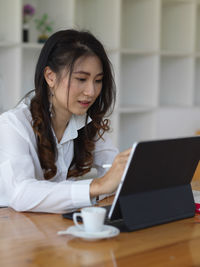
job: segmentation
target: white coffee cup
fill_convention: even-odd
[[[94,233],[95,232],[99,232],[102,230],[104,223],[106,213],[106,209],[101,207],[87,207],[81,209],[81,212],[73,214],[73,220],[76,226],[80,229],[85,231],[86,232]],[[81,217],[83,221],[83,225],[79,224],[77,220],[78,217]]]

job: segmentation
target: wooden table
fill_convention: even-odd
[[[196,215],[195,217],[149,228],[129,233],[122,233],[118,236],[112,239],[103,240],[91,242],[82,240],[69,235],[63,236],[58,236],[57,231],[65,229],[73,223],[69,220],[63,219],[61,215],[55,214],[23,213],[16,212],[9,208],[0,208],[0,267],[13,266],[11,267],[38,266],[58,267],[67,266],[124,266],[143,266],[147,267],[152,266],[200,266],[200,215]]]

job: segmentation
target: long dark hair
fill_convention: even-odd
[[[33,120],[32,126],[37,138],[38,153],[41,166],[44,171],[44,178],[49,179],[56,175],[57,169],[55,163],[57,155],[57,149],[51,126],[51,119],[49,111],[49,88],[44,76],[44,71],[46,66],[49,66],[51,70],[59,76],[62,70],[67,67],[70,77],[71,77],[75,63],[80,57],[90,55],[96,55],[101,61],[103,69],[103,74],[102,89],[94,104],[88,109],[86,119],[85,127],[79,130],[78,136],[74,141],[74,156],[68,173],[68,177],[73,176],[79,176],[90,171],[93,160],[92,152],[95,146],[96,137],[102,138],[104,132],[109,130],[109,121],[103,117],[113,110],[116,92],[115,91],[115,85],[112,73],[112,68],[103,46],[89,31],[79,31],[70,29],[57,32],[48,39],[42,49],[36,66],[35,77],[35,94],[31,101],[30,108]],[[92,122],[87,124],[88,115],[92,118]]]

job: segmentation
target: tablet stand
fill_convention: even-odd
[[[193,217],[195,214],[195,205],[191,186],[192,185],[188,184],[179,186],[166,188],[147,192],[137,193],[130,195],[124,195],[120,196],[119,200],[122,218],[126,227],[129,231],[145,228],[151,226],[185,218],[188,217]]]

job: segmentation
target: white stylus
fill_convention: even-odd
[[[113,165],[111,164],[103,164],[102,167],[105,168],[109,168]]]

